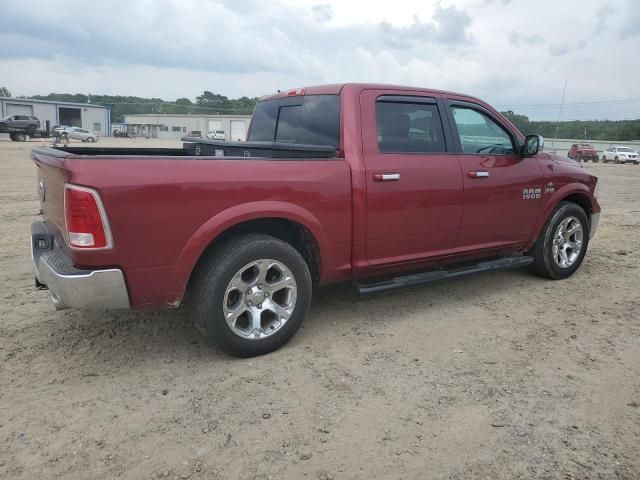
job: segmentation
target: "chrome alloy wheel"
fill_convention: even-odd
[[[295,279],[291,271],[281,262],[271,259],[261,259],[250,263],[241,268],[232,278],[226,289],[223,301],[223,309],[225,318],[231,330],[240,337],[252,340],[259,340],[272,335],[282,328],[289,319],[295,308],[297,293],[297,287]]]
[[[581,222],[575,217],[571,216],[564,219],[559,225],[556,230],[553,241],[552,250],[553,258],[557,266],[561,268],[568,268],[575,263],[578,258],[583,247],[583,228]]]

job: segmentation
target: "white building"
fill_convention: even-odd
[[[49,130],[56,125],[76,126],[93,132],[99,136],[109,135],[111,130],[111,108],[106,106],[88,104],[5,97],[0,97],[0,118],[15,115],[35,116],[39,119],[42,130]]]
[[[225,139],[229,141],[245,141],[251,115],[195,115],[173,114],[136,114],[134,115],[125,115],[125,123],[129,132],[136,135],[147,135],[154,138],[180,138],[194,131],[200,132],[204,138],[209,131],[221,130],[225,131]]]

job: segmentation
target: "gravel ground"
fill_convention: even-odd
[[[179,312],[54,311],[46,292],[35,290],[29,255],[29,225],[38,213],[34,168],[28,150],[39,142],[17,144],[0,135],[0,159],[4,172],[0,200],[0,478],[29,479],[41,478],[344,479],[392,478],[397,479],[640,478],[640,187],[640,165],[588,165],[601,179],[602,224],[582,267],[571,279],[555,282],[540,279],[523,270],[498,272],[358,299],[346,285],[320,289],[302,329],[287,346],[268,356],[245,360],[234,359],[206,346],[184,315]],[[107,139],[98,143],[169,145],[173,142]]]

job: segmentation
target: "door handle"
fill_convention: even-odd
[[[400,174],[398,173],[374,173],[373,176],[373,180],[378,182],[393,181],[399,181],[400,179]]]
[[[485,178],[489,177],[489,172],[487,171],[469,171],[468,173],[468,177],[471,178]]]

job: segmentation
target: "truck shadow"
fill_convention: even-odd
[[[349,328],[355,325],[361,328],[374,328],[376,323],[383,322],[387,324],[396,318],[418,313],[423,315],[428,323],[431,307],[456,304],[475,305],[484,303],[489,297],[518,295],[519,291],[535,282],[545,282],[522,269],[508,271],[484,273],[469,277],[406,288],[360,297],[349,283],[328,286],[316,289],[311,309],[301,329],[285,349],[294,351],[301,347],[336,334],[336,327]],[[187,311],[179,309],[158,311],[109,311],[71,310],[57,315],[52,336],[56,338],[55,347],[69,354],[83,354],[84,360],[89,356],[127,359],[131,361],[166,361],[199,359],[217,362],[236,361],[205,341],[192,324]]]

